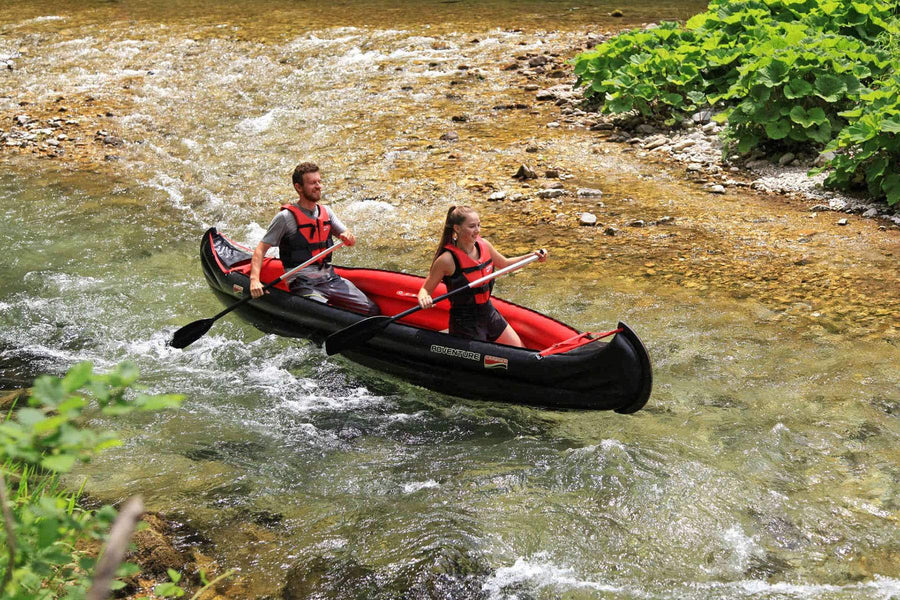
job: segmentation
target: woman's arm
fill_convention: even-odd
[[[537,250],[520,256],[509,258],[503,256],[500,252],[496,250],[490,242],[483,238],[482,239],[487,245],[491,255],[494,264],[495,270],[503,269],[510,265],[521,261],[533,255],[537,255],[539,263],[546,261],[547,255],[547,251],[543,249]]]
[[[444,277],[452,274],[455,268],[452,257],[449,253],[443,253],[433,263],[425,280],[417,295],[420,306],[424,309],[431,308],[433,304],[431,295],[438,284]]]

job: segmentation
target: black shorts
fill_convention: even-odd
[[[502,334],[508,325],[507,321],[489,301],[487,304],[461,307],[450,307],[449,333],[456,336],[475,340],[492,342]]]
[[[351,282],[335,274],[329,278],[314,282],[298,277],[290,283],[290,289],[292,293],[317,301],[365,315],[370,316],[381,314],[378,306]]]

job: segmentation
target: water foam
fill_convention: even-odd
[[[384,54],[378,51],[363,51],[358,47],[353,47],[335,61],[337,65],[343,67],[362,66],[362,67],[371,65],[385,58]]]
[[[764,553],[753,538],[745,534],[743,530],[739,526],[735,524],[724,532],[723,538],[731,552],[731,557],[728,565],[737,573],[743,573],[749,568],[751,559],[757,556],[762,556]]]
[[[430,489],[439,488],[440,484],[432,479],[421,482],[411,482],[402,485],[402,492],[406,495],[412,494],[424,489]]]
[[[488,592],[491,598],[501,598],[505,597],[504,589],[510,586],[526,584],[541,588],[550,588],[558,590],[585,588],[602,592],[619,593],[627,591],[622,587],[585,579],[578,577],[573,568],[557,566],[546,560],[546,553],[539,553],[531,560],[519,557],[512,566],[498,568],[482,586],[482,591]],[[629,591],[634,594],[633,590]]]
[[[28,20],[23,21],[21,24],[26,25],[30,23],[38,23],[45,22],[60,21],[67,20],[68,17],[55,15],[47,15],[38,17]]]
[[[245,118],[236,125],[236,129],[247,134],[260,134],[270,129],[277,115],[281,112],[280,109],[273,109],[257,117]]]
[[[900,579],[876,575],[872,580],[841,585],[832,584],[800,583],[777,582],[773,583],[761,580],[745,580],[734,582],[717,582],[705,584],[693,584],[696,588],[725,589],[731,598],[736,594],[746,594],[752,597],[785,596],[818,600],[833,596],[838,597],[845,597],[847,593],[860,592],[866,599],[891,600],[895,599],[900,592]]]

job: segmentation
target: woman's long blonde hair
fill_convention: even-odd
[[[474,209],[468,206],[451,206],[447,214],[440,240],[433,259],[433,262],[439,257],[444,247],[454,241],[454,225],[461,225],[470,214],[477,213]]]

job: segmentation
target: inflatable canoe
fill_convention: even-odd
[[[581,332],[548,316],[496,297],[491,300],[519,335],[526,347],[522,348],[455,337],[445,332],[448,325],[449,301],[392,322],[372,338],[342,352],[348,359],[439,392],[477,400],[513,402],[552,408],[614,410],[622,414],[640,411],[649,398],[652,385],[651,365],[647,351],[638,336],[624,323],[604,333]],[[283,281],[262,297],[245,303],[234,311],[262,331],[284,336],[306,338],[321,343],[326,337],[365,318],[358,314],[291,294]],[[252,250],[234,243],[212,228],[203,235],[201,246],[202,269],[211,288],[227,307],[249,294],[249,273]],[[416,294],[424,279],[419,276],[384,270],[334,266],[337,273],[350,280],[377,304],[383,314],[392,316],[417,305]],[[260,278],[263,284],[277,279],[285,272],[279,259],[265,258]],[[435,297],[447,291],[441,283],[434,293]]]

